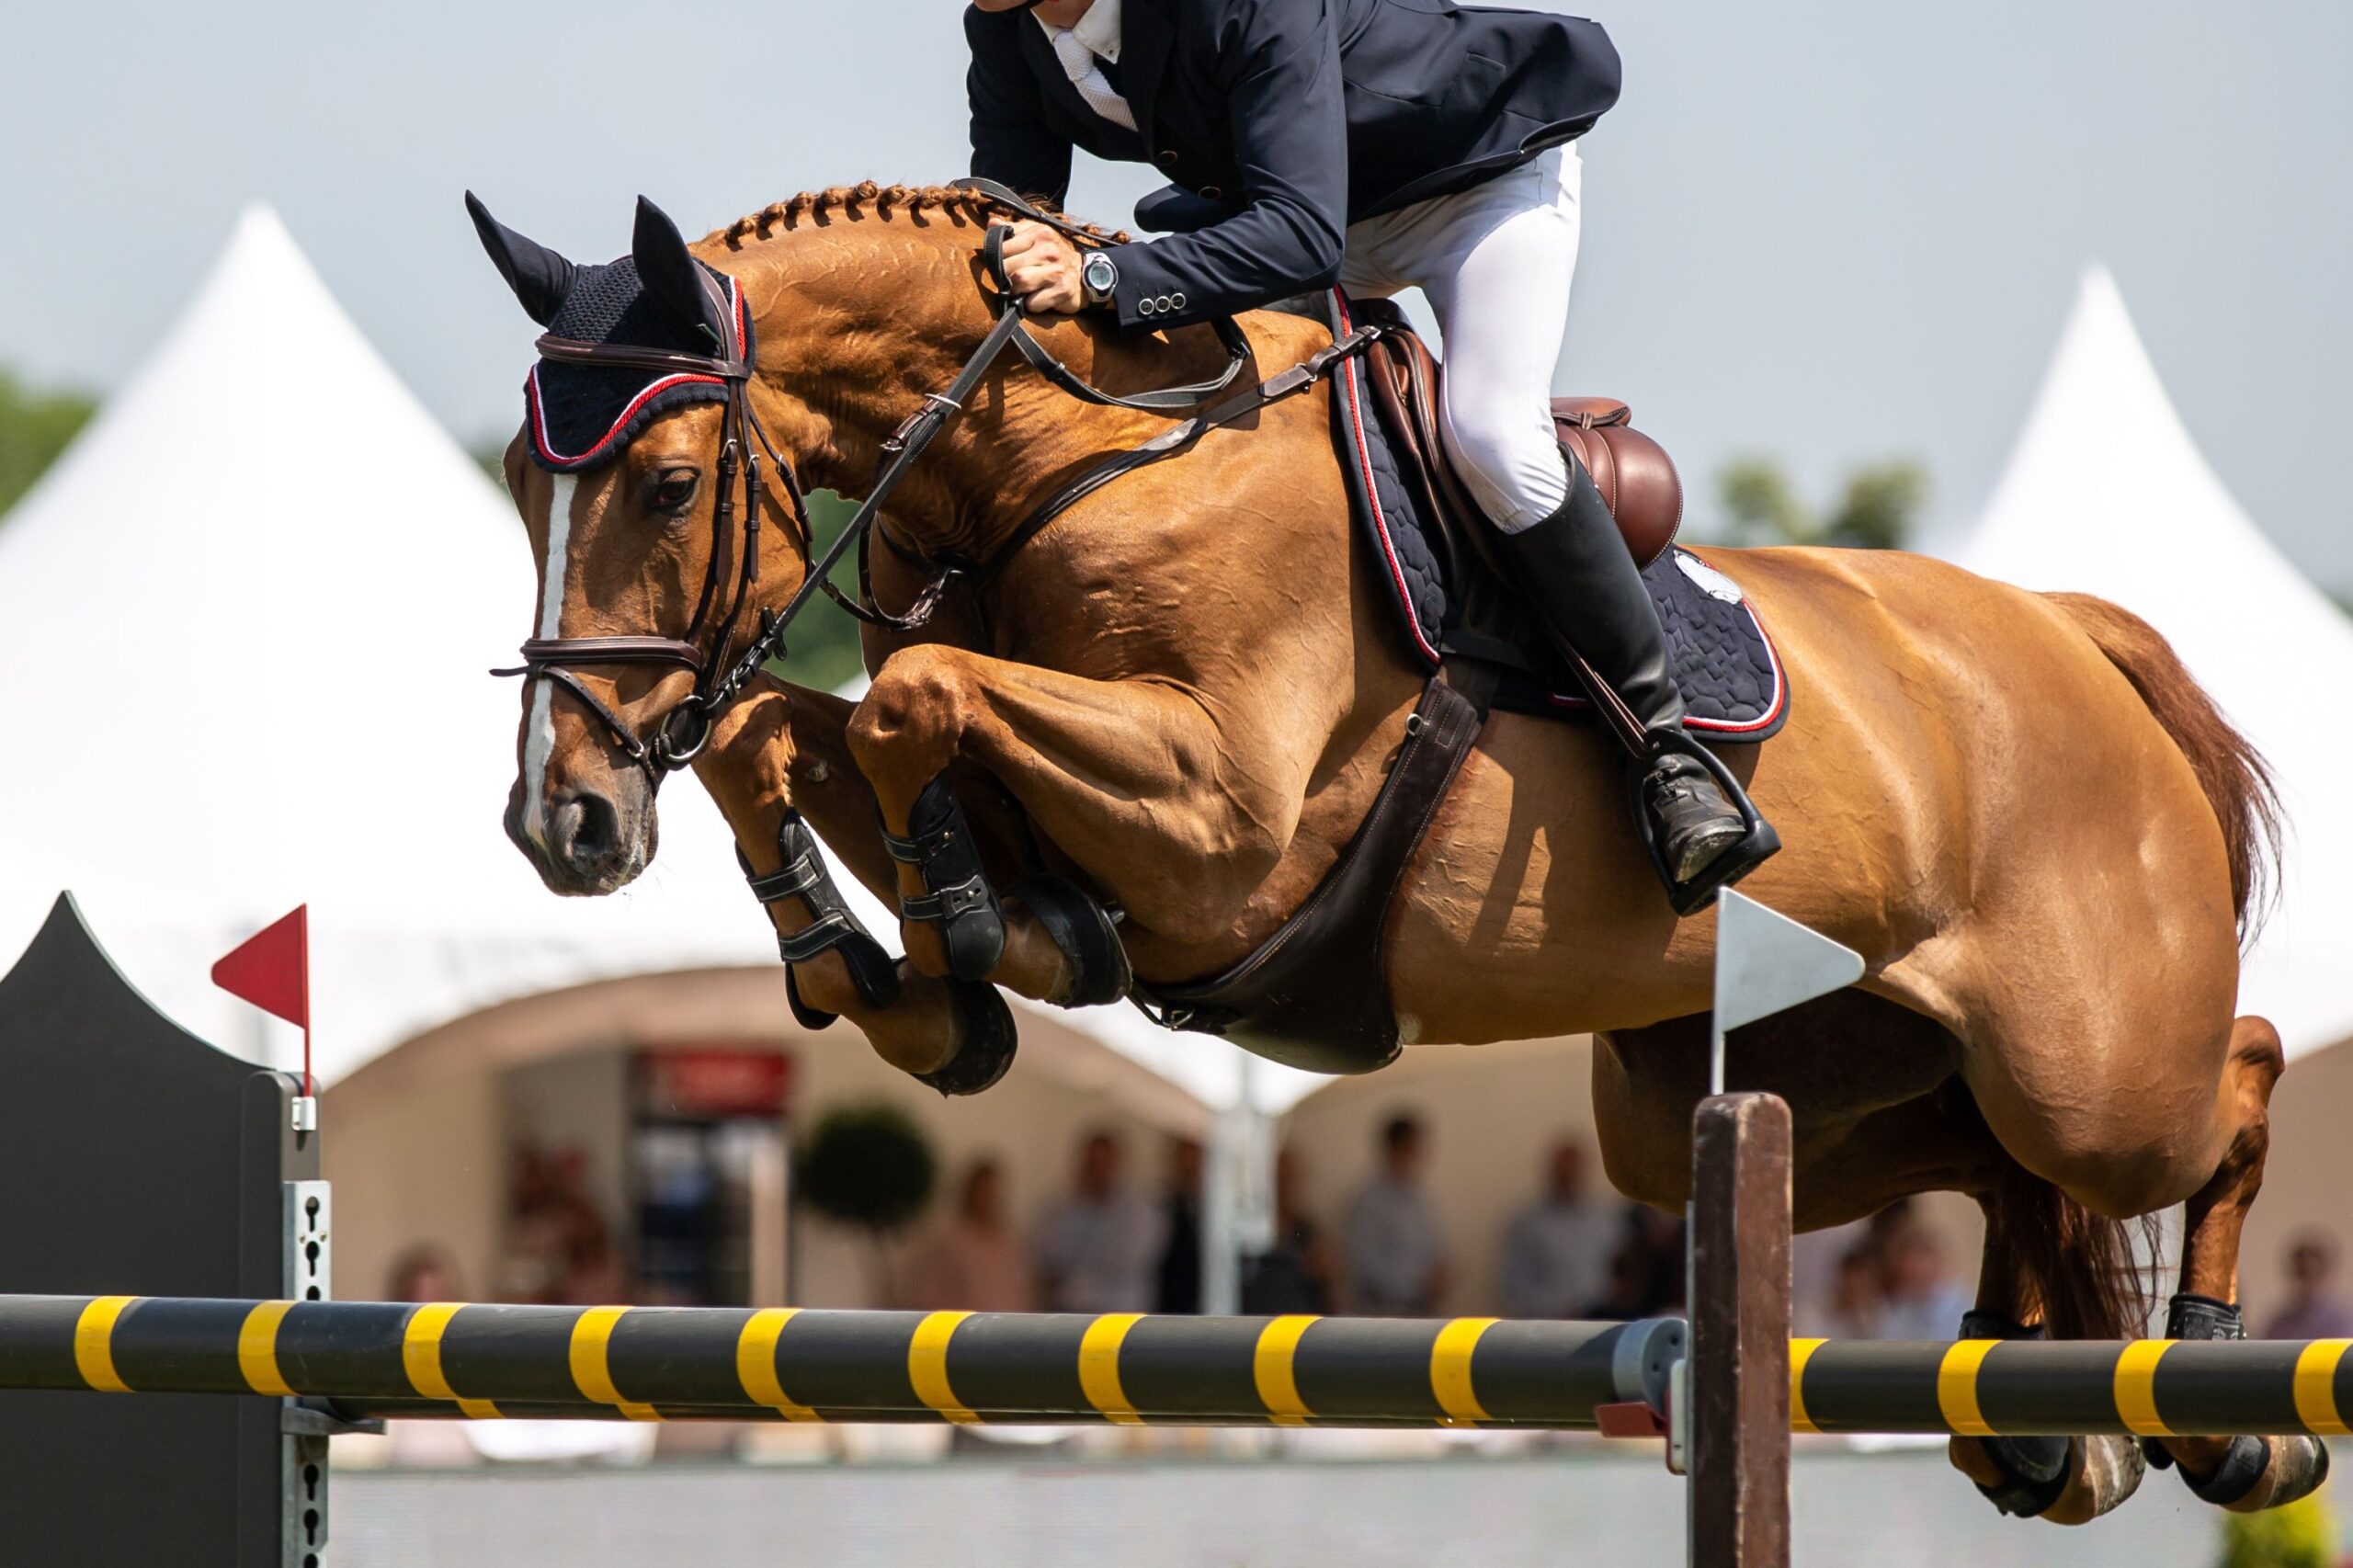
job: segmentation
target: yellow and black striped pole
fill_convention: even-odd
[[[2345,1434],[2353,1406],[2353,1341],[2033,1341],[1888,1342],[1799,1339],[1791,1346],[1791,1425],[1798,1432],[2189,1436]]]
[[[1669,1367],[1684,1351],[1679,1320],[1621,1324],[1294,1317],[1254,1318],[369,1303],[0,1296],[0,1388],[253,1393],[327,1399],[341,1415],[544,1416],[591,1418],[1592,1428],[1601,1405],[1643,1403],[1661,1409]]]
[[[1668,1368],[1684,1354],[1683,1324],[1294,1317],[1257,1318],[257,1301],[159,1298],[0,1296],[0,1388],[249,1393],[324,1398],[346,1416],[563,1416],[575,1418],[1593,1428],[1601,1405],[1640,1403],[1662,1410]],[[1891,1342],[1798,1340],[1791,1345],[1790,1424],[1797,1432],[1905,1434],[2344,1435],[2353,1410],[2353,1342],[2034,1341]]]

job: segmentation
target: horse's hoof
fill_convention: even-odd
[[[2061,1525],[2085,1524],[2112,1510],[2134,1494],[2145,1473],[2147,1464],[2136,1439],[2114,1436],[2067,1438],[1954,1438],[1951,1449],[1953,1461],[2000,1510],[2015,1517],[2035,1517]],[[2053,1470],[2050,1463],[2062,1448],[2064,1457]]]
[[[938,1069],[913,1076],[945,1096],[968,1096],[982,1093],[1002,1079],[1013,1062],[1017,1048],[1017,1034],[1012,1013],[995,987],[981,983],[949,981],[948,985],[957,1021],[960,1042],[956,1054]]]
[[[1127,994],[1132,982],[1132,972],[1116,927],[1103,903],[1064,878],[1043,873],[1017,884],[1010,892],[1041,925],[1070,967],[1073,977],[1062,994],[1050,999],[1058,1006],[1079,1007],[1116,1002]]]
[[[2200,1499],[2234,1512],[2251,1513],[2288,1504],[2310,1494],[2325,1480],[2329,1467],[2328,1449],[2317,1437],[2299,1435],[2269,1437],[2241,1436],[2234,1439],[2219,1468],[2202,1480],[2183,1472],[2186,1483]]]

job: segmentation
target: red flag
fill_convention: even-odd
[[[301,1027],[304,1032],[304,1089],[310,1091],[310,1028],[308,979],[307,906],[298,907],[215,962],[210,976],[218,986],[281,1018]]]

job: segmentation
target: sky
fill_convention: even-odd
[[[1704,517],[1711,473],[1734,454],[1778,455],[1819,499],[1853,463],[1911,455],[1930,467],[1936,525],[1963,524],[1988,495],[2087,262],[2110,265],[2188,426],[2226,483],[2292,559],[2325,586],[2353,588],[2353,537],[2339,457],[2353,414],[2353,5],[2279,0],[1993,0],[1964,6],[1910,0],[1596,0],[1625,62],[1625,97],[1584,142],[1586,233],[1561,389],[1623,396],[1681,462]],[[471,186],[510,224],[585,261],[625,249],[631,198],[648,193],[695,233],[809,186],[949,178],[963,171],[962,35],[951,0],[705,0],[672,9],[607,0],[527,6],[420,0],[394,6],[119,0],[112,5],[19,7],[10,16],[0,110],[0,363],[103,392],[132,369],[185,301],[248,199],[271,201],[362,328],[454,434],[472,445],[512,432],[533,333],[478,249],[460,200]],[[1086,166],[1070,202],[1082,216],[1123,222],[1146,171]]]

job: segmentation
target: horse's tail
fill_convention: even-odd
[[[2038,1302],[2046,1335],[2062,1339],[2137,1338],[2146,1333],[2153,1300],[2144,1258],[2155,1256],[2157,1216],[2122,1222],[2097,1214],[2015,1161],[2005,1161],[1988,1210],[1990,1253],[1998,1238],[2001,1254],[2017,1270],[2028,1299],[2019,1303],[2028,1318]]]
[[[2044,596],[2069,615],[2131,685],[2190,764],[2222,830],[2228,857],[2234,911],[2243,938],[2260,924],[2260,905],[2273,888],[2281,851],[2281,817],[2275,784],[2265,759],[2197,682],[2164,637],[2141,618],[2106,600],[2082,594],[2056,593]]]

